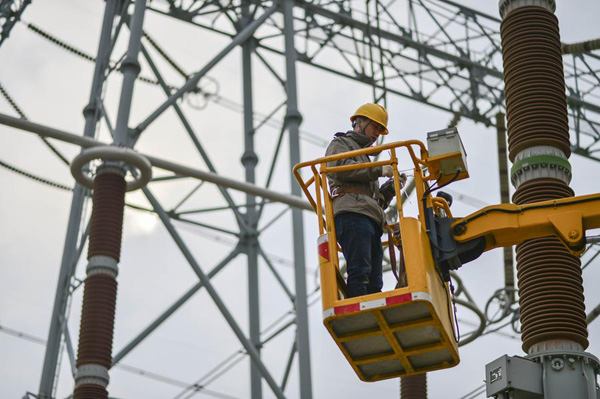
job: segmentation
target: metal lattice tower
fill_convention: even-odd
[[[294,1],[297,37],[296,42],[298,61],[372,86],[375,100],[385,100],[386,94],[395,94],[415,100],[452,113],[460,113],[465,117],[492,127],[496,113],[502,110],[504,101],[502,64],[499,37],[499,19],[449,1],[412,0],[391,2],[387,6],[381,1],[352,2],[348,1]],[[574,152],[594,159],[599,138],[600,108],[597,70],[600,57],[590,53],[577,53],[566,56],[564,63]],[[225,27],[210,21],[220,14],[232,15],[237,12],[237,6],[191,1],[169,1],[169,8],[160,4],[150,5],[151,9],[230,36],[235,35],[235,26]],[[284,54],[285,50],[277,44],[285,32],[276,18],[271,18],[254,34],[257,52]],[[432,25],[438,28],[433,32],[421,33],[418,25]],[[267,8],[271,3],[254,2],[258,8]],[[398,21],[396,15],[408,15],[408,21]]]
[[[203,90],[201,83],[214,68],[237,47],[242,49],[244,153],[241,160],[245,171],[244,181],[254,185],[265,180],[257,175],[255,132],[273,121],[273,115],[284,113],[284,119],[266,179],[266,189],[270,188],[285,137],[289,143],[289,168],[300,160],[301,111],[298,107],[296,65],[300,63],[370,86],[374,102],[384,103],[392,96],[401,96],[491,127],[496,125],[496,115],[504,110],[503,76],[500,43],[499,19],[447,0],[355,1],[288,0],[270,1],[148,1],[145,8],[136,2],[138,12],[160,14],[230,38],[229,44],[212,59],[194,73],[188,74],[166,55],[146,31],[138,37],[128,37],[134,8],[133,1],[107,0],[99,46],[95,58],[95,72],[85,113],[85,137],[92,138],[100,120],[113,134],[117,123],[109,117],[104,107],[104,89],[111,73],[123,68],[123,63],[113,64],[111,60],[120,58],[113,52],[116,39],[124,36],[140,45],[140,57],[143,61],[145,80],[160,86],[165,95],[163,102],[136,126],[129,125],[126,146],[133,147],[164,112],[174,110],[208,171],[218,174],[193,125],[182,110],[180,99],[192,94],[219,101]],[[291,204],[295,286],[293,290],[281,279],[263,245],[259,225],[268,196],[247,191],[244,205],[234,201],[229,183],[216,179],[216,183],[222,199],[235,219],[237,230],[231,234],[237,241],[232,251],[209,272],[203,272],[172,222],[206,225],[175,209],[167,210],[148,186],[143,189],[145,196],[169,232],[184,256],[199,277],[199,281],[139,335],[113,356],[113,366],[120,361],[202,288],[210,288],[210,279],[241,254],[247,256],[249,335],[245,336],[216,292],[210,295],[251,358],[250,389],[252,399],[263,398],[263,379],[275,396],[284,398],[293,363],[297,357],[299,397],[312,399],[310,346],[308,338],[308,312],[304,234],[301,206]],[[564,63],[571,132],[571,146],[574,153],[600,161],[600,57],[592,53],[575,53],[564,56]],[[81,211],[90,191],[77,183],[74,193],[38,397],[52,398],[61,340],[66,338],[69,351],[74,347],[64,323],[78,257],[88,235]],[[258,266],[259,258],[273,271],[295,311],[294,317],[272,336],[293,326],[297,328],[282,381],[278,383],[260,357],[260,348],[273,337],[261,337]],[[259,116],[254,110],[254,82],[252,71],[255,63],[269,69],[274,80],[280,83],[284,94],[277,106],[266,115]],[[2,1],[0,8],[2,26],[1,45],[30,1],[20,1]],[[160,56],[186,80],[182,86],[174,87],[167,82],[156,61]],[[284,58],[285,75],[272,68],[270,61]],[[159,180],[176,182],[182,175],[176,172]],[[289,190],[293,196],[300,196],[300,188],[293,183]],[[121,98],[120,107],[130,107],[132,98]],[[436,26],[434,30],[421,31],[422,26]],[[216,230],[230,232],[221,226],[211,226]],[[197,185],[182,201],[195,194]]]

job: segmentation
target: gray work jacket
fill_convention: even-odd
[[[337,187],[345,186],[363,191],[369,192],[369,195],[356,193],[346,193],[333,198],[333,206],[334,216],[343,212],[352,212],[366,215],[383,227],[385,223],[385,213],[374,197],[379,193],[379,186],[378,179],[382,174],[382,167],[372,167],[328,174],[328,181],[331,194],[335,193]],[[364,135],[351,131],[344,133],[337,133],[325,152],[327,156],[364,148],[370,146],[370,139]],[[364,155],[332,162],[328,162],[328,167],[370,162],[368,155]]]

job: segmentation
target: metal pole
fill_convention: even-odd
[[[287,364],[285,370],[281,385],[283,390],[286,388],[289,376],[295,355],[297,351],[297,341],[294,341],[289,355]]]
[[[76,360],[75,351],[73,346],[72,341],[68,327],[67,320],[63,317],[61,317],[62,330],[65,340],[65,344],[69,358],[71,369],[71,373],[74,378],[77,370],[76,365]]]
[[[277,1],[258,18],[238,33],[227,46],[204,67],[196,73],[178,90],[174,93],[154,112],[135,129],[138,135],[148,127],[148,126],[183,95],[195,87],[202,77],[221,61],[228,53],[239,45],[245,42],[248,38],[252,36],[256,29],[276,11],[278,6]]]
[[[279,399],[285,399],[285,396],[261,360],[260,356],[253,343],[249,341],[216,291],[206,274],[202,270],[172,224],[168,215],[147,187],[143,187],[142,190],[173,239],[206,289],[208,293],[236,336],[260,371],[265,380],[272,390],[275,396]]]
[[[298,351],[300,396],[303,399],[312,399],[312,391],[309,336],[305,257],[304,230],[302,212],[297,209],[292,209],[293,242],[294,250],[295,278],[297,326],[297,347]],[[299,127],[302,117],[298,110],[296,80],[296,52],[294,40],[294,23],[293,14],[294,0],[283,0],[286,68],[287,110],[285,118],[285,123],[288,127],[290,151],[290,169],[300,161]],[[291,175],[291,187],[292,195],[301,196],[301,187]]]
[[[141,46],[141,39],[143,32],[143,24],[146,6],[145,1],[136,1],[135,6],[134,14],[130,24],[130,39],[126,57],[121,66],[123,76],[123,80],[116,125],[115,130],[114,145],[120,145],[131,146],[133,140],[129,137],[129,129],[128,125],[133,96],[134,85],[141,68],[138,59]]]
[[[586,318],[586,322],[588,325],[598,317],[599,314],[600,316],[600,304],[599,304],[589,313],[588,314]]]
[[[242,236],[242,242],[246,251],[248,266],[248,299],[249,321],[249,338],[260,357],[260,326],[258,256],[258,243],[256,197],[251,194],[246,194],[246,201],[247,205],[246,212],[246,224]],[[252,73],[252,54],[253,50],[252,35],[242,43],[242,72],[244,116],[244,134],[245,150],[240,161],[244,165],[246,182],[255,184],[255,169],[259,159],[254,149],[254,123]],[[252,399],[262,399],[262,387],[261,374],[254,362],[250,362],[250,386]],[[243,30],[251,23],[251,14],[248,2],[242,2],[241,17],[241,24]]]
[[[81,222],[82,210],[87,191],[82,185],[76,183],[72,199],[71,207],[61,264],[48,336],[38,396],[41,399],[50,399],[52,395],[62,334],[61,319],[65,314],[71,277],[75,271],[72,260],[76,250],[77,241]],[[110,49],[110,43],[112,28],[116,11],[116,0],[107,0],[103,20],[92,84],[88,105],[84,109],[85,123],[84,136],[91,139],[94,135],[99,114],[97,106],[97,99],[101,91],[104,81],[104,73],[107,66]]]

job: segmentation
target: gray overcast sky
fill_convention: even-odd
[[[46,340],[72,194],[24,178],[0,167],[0,314],[0,325]],[[93,64],[73,56],[31,32],[21,23],[16,26],[9,39],[0,49],[0,81],[30,120],[79,134],[83,130],[82,112],[89,94]],[[114,353],[198,280],[155,217],[127,209],[120,268]],[[137,367],[180,381],[192,383],[224,359],[242,348],[205,292],[199,293],[122,362]],[[303,115],[303,129],[328,141],[334,132],[349,128],[347,118],[357,105],[371,99],[371,89],[299,64],[298,75],[300,109]],[[399,398],[398,380],[367,384],[359,381],[321,324],[321,308],[319,300],[309,311],[314,398]],[[96,52],[104,1],[49,0],[32,2],[23,18],[92,55]],[[242,180],[244,175],[239,160],[243,152],[242,115],[211,102],[199,110],[186,103],[182,106],[220,173]],[[485,364],[506,353],[521,355],[520,339],[492,334],[460,349],[461,364],[453,369],[429,373],[429,398],[458,398],[483,384]],[[499,200],[495,131],[463,120],[459,126],[468,155],[471,179],[454,184],[451,189],[492,205]],[[189,73],[198,69],[228,43],[224,38],[148,12],[144,27]],[[44,353],[43,344],[0,333],[0,397],[21,398],[26,391],[37,392]],[[35,137],[0,125],[0,160],[66,185],[74,185],[69,170]],[[137,148],[144,152],[205,169],[174,113],[169,111],[145,133]],[[426,132],[445,127],[452,116],[408,100],[390,97],[390,140],[424,139]],[[597,21],[600,4],[593,0],[559,1],[557,10],[563,42],[571,42],[600,37]],[[502,254],[496,249],[460,270],[465,285],[481,306],[503,283]],[[116,368],[111,371],[110,394],[119,398],[175,398],[182,388]],[[245,258],[241,255],[214,279],[217,289],[243,329],[247,326]],[[233,238],[219,233],[177,225],[205,272],[231,251]],[[265,231],[261,241],[286,282],[293,287],[290,219],[289,214]],[[261,263],[261,322],[264,329],[290,310],[291,305],[265,265]],[[241,102],[241,52],[236,50],[211,73],[224,97]],[[257,61],[254,72],[256,110],[265,114],[284,98],[280,86]],[[248,366],[247,358],[208,386],[210,390],[237,398],[249,397]],[[574,178],[571,185],[578,195],[599,192],[599,164],[573,155]],[[277,379],[281,379],[294,333],[292,328],[263,349],[266,364]],[[140,121],[164,99],[158,88],[138,83],[135,93],[131,125]],[[258,182],[264,184],[278,131],[267,127],[257,133]],[[309,292],[316,287],[316,227],[314,215],[305,214]],[[164,206],[170,210],[196,181],[150,185]],[[206,185],[181,209],[194,209],[224,205],[215,188]],[[600,302],[596,283],[600,277],[597,263],[583,271],[587,308],[592,309]],[[273,188],[283,192],[290,191],[287,149],[281,153]],[[121,79],[113,76],[105,91],[110,116],[115,117]],[[62,361],[57,397],[64,398],[73,390],[66,354]],[[81,303],[81,289],[74,296],[68,322],[76,345]],[[231,229],[236,228],[230,212],[216,212],[198,220]],[[312,159],[322,155],[325,147],[303,140],[302,159]],[[600,354],[600,323],[590,325],[590,353]],[[497,16],[497,1],[463,1],[467,5]],[[287,391],[290,398],[299,398],[296,367]],[[469,214],[477,209],[465,202],[456,202],[455,215]],[[458,310],[464,333],[473,317],[466,309]],[[266,209],[263,225],[284,208],[272,204]],[[59,143],[57,147],[72,159],[79,149]],[[148,206],[139,192],[127,196],[129,202]],[[0,112],[17,116],[5,100],[0,100]],[[272,57],[273,66],[281,71],[284,59]],[[77,277],[84,278],[85,261],[80,262]],[[178,85],[182,81],[171,72],[167,79]],[[105,126],[100,128],[100,139],[108,140]],[[390,276],[386,276],[386,287],[394,286]],[[212,81],[205,82],[209,91],[216,87]],[[265,399],[273,396],[264,384]],[[244,197],[236,192],[233,197],[241,203]],[[191,98],[191,104],[201,105],[201,99]],[[142,75],[152,76],[145,65]],[[203,392],[193,397],[212,397]]]

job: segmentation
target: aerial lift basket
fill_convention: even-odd
[[[294,173],[309,201],[318,215],[320,236],[318,242],[324,325],[360,379],[367,381],[374,381],[452,367],[459,363],[458,347],[454,328],[455,324],[453,308],[448,283],[443,280],[435,266],[427,233],[424,216],[425,207],[450,213],[448,205],[442,198],[432,198],[427,191],[427,181],[439,179],[440,172],[444,167],[443,162],[452,164],[455,171],[453,181],[468,177],[467,169],[455,166],[465,163],[464,150],[438,154],[434,159],[430,159],[426,148],[419,140],[393,143],[325,157],[296,165]],[[352,298],[345,298],[345,283],[340,270],[339,252],[334,223],[332,199],[329,193],[326,175],[338,171],[373,167],[383,165],[393,165],[400,235],[386,243],[391,251],[397,244],[404,261],[407,285],[393,290]],[[400,149],[406,149],[413,162],[417,198],[426,198],[423,202],[419,201],[419,218],[405,217],[403,213],[396,153]],[[342,166],[330,166],[340,159],[389,150],[390,160]],[[311,177],[305,181],[298,172],[305,167],[310,171]],[[415,146],[420,150],[420,157],[415,154]]]
[[[468,177],[465,151],[455,128],[428,133],[428,151],[420,141],[404,141],[330,156],[295,165],[294,173],[318,217],[320,234],[318,241],[324,324],[359,377],[368,382],[451,367],[459,363],[455,331],[456,322],[448,286],[450,270],[455,270],[491,249],[514,245],[535,238],[556,236],[573,255],[580,256],[585,250],[587,243],[598,241],[599,237],[586,237],[586,231],[600,228],[600,193],[520,205],[510,204],[491,205],[462,218],[454,218],[444,197],[433,197],[431,193],[445,185]],[[390,232],[387,244],[391,259],[395,256],[394,247],[399,248],[405,269],[405,276],[395,290],[346,299],[344,280],[341,273],[333,214],[332,199],[328,191],[327,175],[336,172],[391,164],[394,176],[398,215],[398,226],[385,226]],[[404,217],[396,150],[406,149],[414,166],[415,189],[419,213],[417,218]],[[390,160],[335,166],[337,160],[389,150]],[[305,182],[298,171],[308,167],[313,175]],[[420,156],[416,156],[413,147],[420,147]]]

